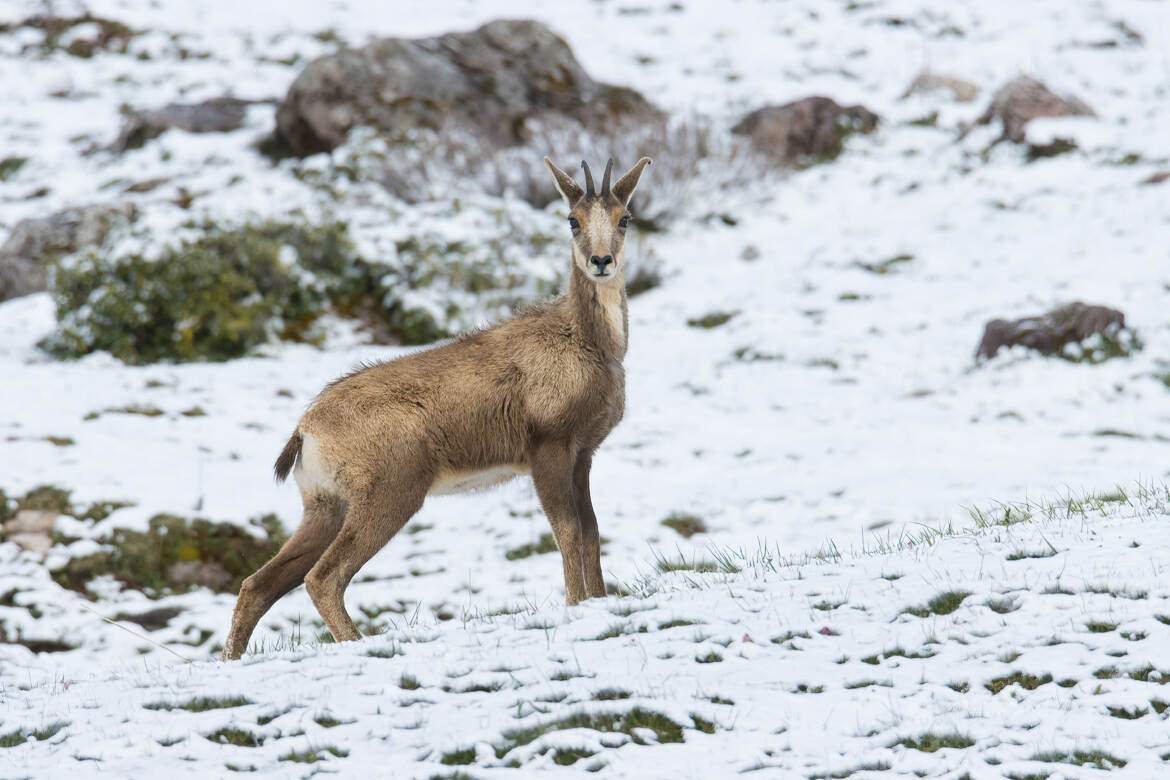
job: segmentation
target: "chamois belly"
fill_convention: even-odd
[[[518,464],[510,464],[477,470],[473,469],[445,470],[440,472],[431,485],[428,495],[450,495],[487,489],[508,481],[518,476],[531,473],[528,467]]]

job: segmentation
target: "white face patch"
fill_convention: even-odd
[[[616,229],[611,222],[609,210],[599,201],[593,201],[583,216],[582,225],[586,249],[579,253],[578,261],[584,271],[591,277],[595,277],[596,268],[589,264],[590,255],[604,256],[608,254],[613,256],[613,263],[607,266],[608,276],[612,277],[618,273],[622,258],[622,251],[613,252]],[[604,281],[606,277],[596,277],[598,281]]]

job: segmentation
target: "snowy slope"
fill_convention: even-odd
[[[1164,535],[1170,492],[1140,487],[1126,497],[1014,507],[1017,522],[1001,511],[979,528],[943,535],[926,533],[899,547],[837,557],[782,560],[766,549],[727,555],[729,573],[679,572],[642,581],[635,597],[595,600],[573,608],[519,604],[506,614],[467,614],[460,620],[397,619],[383,635],[359,643],[273,648],[231,664],[126,657],[95,672],[5,685],[2,730],[43,735],[2,753],[8,774],[69,766],[70,776],[218,776],[230,769],[300,777],[315,769],[362,777],[511,776],[508,766],[568,777],[583,768],[612,777],[866,777],[884,773],[935,777],[1090,776],[1124,765],[1123,776],[1154,778],[1166,772],[1170,669],[1164,649],[1170,614],[1170,572]]]

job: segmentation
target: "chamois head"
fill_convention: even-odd
[[[650,158],[643,157],[611,187],[613,160],[609,160],[604,175],[600,192],[595,191],[591,170],[586,162],[582,161],[587,186],[584,190],[567,174],[545,157],[544,161],[552,173],[557,189],[570,209],[568,221],[572,234],[573,263],[591,280],[599,284],[611,284],[624,278],[624,239],[630,216],[627,206],[636,188],[644,167],[652,162]]]

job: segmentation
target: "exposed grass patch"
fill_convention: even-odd
[[[1005,688],[1011,685],[1018,685],[1027,690],[1034,690],[1042,685],[1052,682],[1053,678],[1049,673],[1039,676],[1032,675],[1019,671],[991,680],[983,686],[993,694],[997,694]]]
[[[404,672],[400,677],[399,682],[399,687],[405,690],[415,690],[420,689],[421,685],[417,678]]]
[[[900,254],[889,258],[873,262],[855,261],[853,266],[877,275],[886,275],[892,273],[901,265],[913,261],[916,257],[911,254]]]
[[[496,757],[502,759],[514,749],[528,744],[553,731],[582,728],[611,733],[624,733],[630,736],[635,744],[646,744],[636,732],[644,728],[653,731],[659,743],[680,743],[684,741],[684,726],[662,714],[638,708],[634,708],[624,712],[591,714],[580,712],[527,727],[503,732],[504,741],[495,747]],[[714,732],[714,724],[693,716],[691,726],[707,733]]]
[[[695,661],[702,664],[721,662],[723,659],[721,655],[713,651],[711,651],[701,656],[696,656]]]
[[[59,721],[40,728],[31,730],[19,729],[0,735],[0,748],[10,748],[24,744],[30,737],[40,741],[48,740],[54,736],[62,729],[69,725],[67,721]]]
[[[1029,559],[1041,559],[1055,556],[1058,552],[1054,549],[1050,549],[1033,551],[1021,550],[1023,549],[1012,552],[1006,556],[1006,560],[1011,561],[1015,561]]]
[[[225,727],[206,735],[207,740],[221,744],[229,744],[244,747],[259,747],[263,745],[265,738],[242,729],[231,727]]]
[[[631,697],[632,693],[624,689],[612,688],[606,688],[598,691],[594,694],[593,699],[599,701],[624,700]]]
[[[876,762],[869,762],[850,768],[827,773],[816,773],[809,776],[809,780],[841,780],[852,777],[855,774],[867,772],[884,772],[889,770],[892,766],[886,762],[878,761]]]
[[[196,697],[184,703],[164,702],[157,702],[144,705],[144,709],[163,711],[184,710],[192,712],[199,712],[217,709],[224,709],[245,706],[252,704],[250,700],[241,696],[232,696],[230,697]]]
[[[1130,720],[1140,719],[1149,713],[1149,709],[1137,707],[1131,708],[1118,707],[1108,706],[1107,708],[1110,715],[1116,718]]]
[[[553,760],[555,764],[563,766],[571,765],[580,760],[591,757],[596,754],[591,751],[580,749],[575,749],[559,748],[553,754]]]
[[[23,157],[7,157],[0,160],[0,182],[5,182],[14,176],[27,162],[29,158]]]
[[[807,693],[816,694],[823,693],[825,689],[823,685],[811,686],[805,683],[800,683],[790,692],[800,694]]]
[[[699,317],[687,319],[687,325],[690,327],[704,329],[712,329],[721,326],[729,321],[739,313],[735,311],[713,311]]]
[[[1118,624],[1099,620],[1087,621],[1085,625],[1091,633],[1106,633],[1114,631],[1118,626]]]
[[[615,623],[606,630],[593,639],[598,641],[636,633],[646,633],[648,629],[646,625],[635,626],[628,623]]]
[[[476,750],[472,747],[453,751],[443,754],[440,759],[440,763],[447,765],[466,765],[471,764],[475,761],[476,755]]]
[[[352,723],[354,721],[345,721],[338,719],[328,713],[324,713],[314,718],[314,722],[324,728],[331,728],[348,723]]]
[[[1030,760],[1049,763],[1066,763],[1081,766],[1090,764],[1100,769],[1123,768],[1128,762],[1118,758],[1102,750],[1079,750],[1070,752],[1052,751],[1041,752],[1032,756]]]
[[[928,651],[906,651],[900,647],[882,652],[881,654],[875,654],[861,659],[862,662],[872,665],[880,664],[880,660],[896,657],[901,657],[909,659],[927,659],[933,657],[935,653]]]
[[[716,562],[697,558],[687,559],[684,554],[680,551],[677,559],[669,559],[656,553],[655,566],[659,572],[664,573],[679,571],[691,571],[701,573],[717,572],[721,569]]]
[[[558,550],[554,536],[550,533],[542,533],[538,541],[534,543],[527,543],[512,549],[505,552],[505,556],[507,560],[515,560],[529,557],[533,555],[552,553]]]
[[[700,621],[685,619],[673,619],[659,624],[657,629],[662,630],[678,627],[688,626],[701,624]]]
[[[967,736],[954,732],[947,734],[937,734],[930,732],[926,732],[917,737],[905,737],[891,744],[891,748],[900,745],[912,749],[928,753],[934,753],[943,748],[964,749],[974,745],[974,741]]]
[[[924,606],[907,608],[903,612],[923,618],[933,615],[947,615],[956,611],[965,599],[972,594],[967,591],[949,591],[940,594],[933,598]]]
[[[376,648],[367,651],[366,656],[383,659],[390,659],[404,654],[400,647],[395,643],[388,647]]]
[[[674,512],[661,521],[661,525],[673,530],[686,539],[700,533],[707,533],[708,529],[704,521],[699,517],[692,514],[680,512]]]
[[[331,755],[337,757],[345,757],[349,755],[349,751],[332,746],[324,746],[320,748],[310,748],[304,751],[292,751],[279,757],[279,761],[287,761],[299,763],[315,763],[319,761],[325,760]]]
[[[844,689],[849,690],[857,689],[874,686],[881,687],[893,687],[893,683],[890,681],[862,680],[846,683],[843,686]]]

